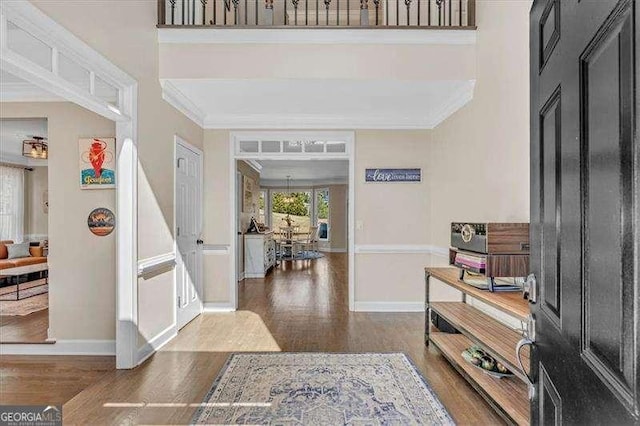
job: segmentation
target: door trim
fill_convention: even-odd
[[[204,154],[202,150],[194,146],[175,133],[174,137],[173,156],[173,224],[172,228],[173,234],[173,251],[174,259],[177,259],[178,248],[177,245],[177,201],[176,197],[177,181],[177,170],[176,172],[178,158],[177,149],[179,145],[188,150],[192,151],[197,154],[199,158],[200,176],[200,182],[198,194],[200,207],[199,224],[198,222],[199,234],[202,235],[203,224],[204,206],[203,188],[204,182],[204,172],[203,168],[204,162]],[[174,273],[173,282],[173,302],[174,310],[173,327],[178,334],[178,315],[177,292],[177,274]],[[204,260],[203,246],[199,248],[201,259],[198,276],[201,282],[196,285],[204,293],[203,272],[203,258]],[[204,295],[205,294],[199,294],[199,315],[203,313]]]
[[[116,229],[116,266],[115,339],[116,369],[130,369],[137,365],[138,332],[137,265],[138,252],[137,239],[137,169],[138,165],[137,146],[137,110],[138,84],[136,80],[28,1],[14,2],[0,2],[0,50],[0,69],[10,71],[36,86],[53,93],[68,101],[81,106],[116,123],[117,160],[116,215],[118,222]],[[58,74],[56,63],[60,53],[66,54],[87,68],[94,77],[99,76],[119,90],[119,106],[115,108],[91,93],[62,79]],[[10,49],[7,42],[7,24],[8,20],[29,33],[51,48],[52,71],[44,69]],[[24,350],[34,353],[43,353],[42,344],[23,345]],[[69,344],[69,354],[83,345]],[[3,352],[8,345],[0,345]],[[78,354],[85,353],[80,348]]]

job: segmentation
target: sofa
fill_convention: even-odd
[[[22,258],[12,259],[8,259],[8,253],[7,244],[12,244],[15,242],[8,240],[0,241],[0,270],[17,267],[43,263],[47,263],[47,257],[44,256],[44,247],[29,247],[29,249],[31,256]]]

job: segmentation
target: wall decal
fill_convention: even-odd
[[[115,151],[115,138],[88,138],[79,140],[79,150],[80,184],[82,189],[110,189],[115,188],[115,162],[116,158]]]
[[[112,232],[115,227],[115,215],[110,209],[106,208],[95,208],[89,215],[87,220],[87,224],[90,231],[94,234],[98,236],[106,236],[112,233]]]

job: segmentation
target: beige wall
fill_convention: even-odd
[[[173,251],[173,204],[174,135],[178,134],[185,140],[197,147],[202,147],[203,132],[200,127],[162,100],[158,72],[159,59],[156,24],[156,2],[145,0],[129,0],[117,6],[110,0],[83,1],[70,3],[64,0],[34,0],[33,4],[110,60],[138,81],[138,153],[139,157],[138,208],[138,256],[141,260]],[[138,290],[139,306],[140,346],[175,322],[175,310],[172,273],[166,273],[147,280],[140,280]]]
[[[477,44],[477,82],[473,100],[433,130],[431,158],[429,165],[431,232],[430,240],[437,246],[447,247],[449,243],[449,222],[454,221],[529,221],[529,57],[528,14],[531,2],[525,1],[478,1],[477,8],[478,39]]]
[[[39,241],[47,236],[48,230],[48,215],[45,211],[43,203],[43,197],[48,188],[48,167],[33,167],[33,170],[25,172],[25,187],[24,230],[24,234]]]
[[[105,207],[115,211],[115,190],[81,190],[78,163],[78,138],[111,137],[115,136],[115,123],[71,103],[44,102],[40,103],[0,103],[0,114],[1,118],[47,118],[49,146],[48,172],[49,196],[48,233],[50,242],[49,259],[49,337],[61,340],[77,339],[110,340],[115,338],[115,233],[105,237],[98,237],[92,234],[87,227],[87,217],[94,208]]]
[[[348,250],[348,212],[347,207],[348,185],[329,185],[329,203],[330,207],[329,216],[330,230],[329,239],[329,248],[332,250]]]

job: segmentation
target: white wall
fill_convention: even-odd
[[[110,0],[99,0],[70,2],[63,0],[32,0],[34,5],[95,49],[138,81],[138,153],[139,157],[138,176],[138,258],[142,260],[173,251],[174,141],[175,133],[197,147],[202,147],[203,130],[163,100],[158,74],[159,49],[156,27],[156,2],[145,0],[129,0],[125,2],[114,2]],[[176,322],[173,284],[173,273],[166,273],[138,282],[140,346]],[[110,267],[115,271],[115,262]]]
[[[0,103],[0,118],[48,118],[49,154],[48,167],[49,201],[48,228],[49,242],[49,338],[68,340],[113,340],[115,336],[115,233],[105,237],[97,237],[90,232],[87,226],[87,217],[94,208],[105,207],[115,211],[115,190],[81,190],[78,163],[78,138],[113,137],[115,133],[115,123],[71,103],[45,102],[41,103]]]
[[[43,166],[33,167],[31,171],[25,171],[25,188],[24,231],[25,237],[29,237],[34,241],[40,241],[46,238],[48,231],[48,215],[45,211],[43,203],[43,195],[48,189],[48,167]]]
[[[529,45],[528,14],[531,1],[479,1],[477,5],[477,82],[473,100],[437,127],[432,134],[429,174],[431,196],[430,209],[430,240],[437,246],[447,246],[450,238],[449,225],[451,221],[488,221],[529,222]]]

